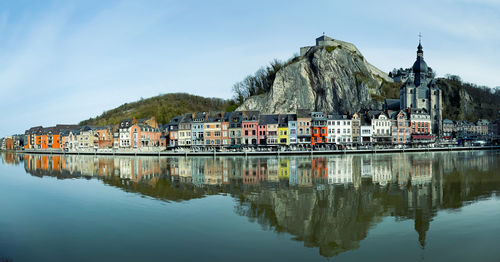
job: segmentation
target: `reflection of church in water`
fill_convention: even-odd
[[[485,193],[484,189],[474,187],[489,185],[485,183],[473,183],[476,171],[496,170],[490,154],[472,153],[428,153],[406,154],[352,155],[324,157],[202,157],[192,158],[118,157],[23,155],[25,171],[36,176],[55,176],[59,178],[95,177],[110,185],[169,201],[184,201],[210,194],[227,193],[237,198],[241,202],[235,212],[250,217],[257,217],[273,228],[278,228],[296,236],[307,246],[318,247],[322,256],[332,256],[345,251],[358,248],[361,240],[365,239],[369,231],[382,217],[389,216],[413,220],[420,244],[424,247],[426,235],[431,221],[438,209],[463,205],[461,200],[474,199],[474,194]],[[457,190],[456,180],[467,177]],[[11,161],[12,157],[2,154],[3,161]],[[452,198],[448,197],[446,192],[453,193]],[[449,178],[454,183],[445,183]],[[480,177],[488,178],[488,174]]]

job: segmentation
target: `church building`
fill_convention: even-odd
[[[400,109],[410,112],[414,109],[424,110],[430,117],[432,129],[431,131],[433,135],[440,136],[441,125],[442,121],[442,92],[436,84],[433,72],[428,67],[423,56],[423,49],[420,40],[419,42],[416,60],[413,65],[412,70],[408,77],[401,87],[400,90]]]

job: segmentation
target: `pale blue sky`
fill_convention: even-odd
[[[497,50],[500,46],[500,0],[427,1],[288,1],[86,1],[4,1],[0,2],[0,128],[0,136],[23,132],[31,126],[76,123],[127,102],[170,92],[186,92],[198,95],[231,98],[231,86],[275,58],[286,59],[299,51],[299,47],[314,44],[314,39],[323,32],[334,38],[354,43],[370,63],[387,72],[395,67],[410,67],[414,61],[419,31],[423,34],[423,43],[426,61],[439,75],[458,74],[466,81],[492,87],[500,85],[500,54]]]

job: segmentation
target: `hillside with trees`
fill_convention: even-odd
[[[447,118],[455,121],[458,120],[476,121],[480,119],[487,119],[492,120],[499,117],[500,105],[500,87],[492,88],[484,86],[480,86],[470,83],[463,82],[459,76],[453,75],[447,75],[446,77],[437,79],[437,84],[443,93],[443,119]]]
[[[99,126],[106,125],[112,125],[120,123],[123,119],[136,117],[137,119],[155,117],[158,123],[168,123],[171,118],[189,112],[218,111],[233,111],[236,107],[233,101],[216,98],[208,98],[192,95],[185,93],[173,93],[156,96],[130,103],[126,103],[114,109],[105,112],[99,116],[85,120],[80,122],[80,125],[95,125]]]

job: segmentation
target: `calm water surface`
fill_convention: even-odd
[[[2,153],[0,168],[0,259],[12,261],[326,261],[500,261],[500,151],[460,152],[308,157],[208,157],[188,158],[57,156]]]

